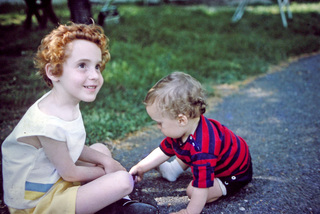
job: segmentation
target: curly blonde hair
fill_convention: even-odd
[[[87,25],[83,24],[78,24],[72,23],[68,25],[61,25],[45,37],[41,42],[34,60],[35,66],[38,70],[38,72],[43,78],[48,86],[52,88],[52,81],[47,77],[45,67],[49,62],[54,69],[53,75],[57,76],[61,76],[63,71],[62,69],[62,65],[65,61],[67,57],[66,50],[67,44],[75,40],[80,39],[89,41],[94,43],[100,48],[102,55],[101,71],[103,71],[106,63],[110,60],[110,54],[108,48],[108,44],[109,40],[104,34],[104,32],[102,28],[94,24]]]
[[[189,75],[185,73],[181,72],[175,72],[170,74],[159,81],[150,89],[145,98],[144,103],[146,106],[151,105],[155,103],[163,113],[167,113],[173,119],[177,118],[179,114],[183,114],[191,118],[195,118],[205,113],[206,109],[206,104],[204,91],[200,83],[195,79]]]

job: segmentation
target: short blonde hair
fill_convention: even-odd
[[[150,89],[145,98],[144,103],[146,106],[151,105],[155,103],[158,105],[159,109],[168,114],[172,118],[177,118],[179,114],[183,114],[191,118],[199,117],[200,115],[205,113],[206,109],[206,103],[205,98],[204,91],[200,83],[195,79],[189,75],[182,72],[175,72],[165,77],[158,82]]]
[[[102,28],[94,24],[89,25],[81,24],[76,24],[71,22],[71,25],[61,25],[56,29],[46,36],[41,42],[34,60],[35,66],[38,70],[38,72],[43,78],[48,86],[51,87],[53,86],[51,80],[47,77],[45,69],[46,64],[49,63],[53,66],[54,70],[53,74],[57,76],[61,76],[63,71],[62,66],[68,56],[66,54],[66,50],[67,44],[75,40],[80,39],[89,41],[94,43],[100,48],[102,55],[102,62],[101,71],[103,71],[106,63],[110,60],[110,54],[108,50],[108,44],[109,40],[104,34],[104,32]]]

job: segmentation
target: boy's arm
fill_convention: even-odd
[[[142,160],[137,164],[130,169],[129,173],[136,176],[136,181],[141,181],[144,173],[158,166],[162,163],[168,160],[170,157],[168,156],[158,147],[150,153],[147,157]]]
[[[66,142],[57,141],[50,138],[44,137],[38,137],[46,155],[51,162],[57,170],[59,174],[64,180],[72,182],[78,181],[80,182],[93,180],[106,174],[105,170],[101,167],[98,166],[94,167],[80,166],[76,166],[69,154]]]
[[[192,197],[186,209],[180,210],[181,211],[174,213],[170,213],[173,214],[200,214],[202,211],[207,201],[209,190],[208,188],[195,188],[195,187],[193,188]]]
[[[208,188],[196,188],[194,187],[193,189],[192,198],[191,198],[189,203],[187,207],[187,210],[189,214],[196,214],[201,213],[207,201],[209,190]]]

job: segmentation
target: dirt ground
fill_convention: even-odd
[[[218,103],[213,102],[210,111],[205,115],[221,122],[246,140],[249,145],[252,157],[254,174],[253,181],[238,193],[233,196],[219,200],[211,204],[206,205],[202,214],[221,213],[255,213],[320,213],[320,135],[319,131],[320,125],[320,55],[314,55],[293,62],[276,72],[269,73],[239,87],[224,87],[233,90]],[[185,189],[192,178],[190,171],[186,171],[176,182],[171,183],[161,178],[157,171],[153,170],[145,174],[144,180],[136,185],[131,197],[158,206],[161,214],[177,211],[187,206],[188,200]],[[128,170],[136,163],[157,147],[163,137],[155,128],[151,128],[120,143],[113,152],[115,156]],[[231,90],[221,91],[227,94]]]
[[[257,78],[244,84],[230,86],[224,85],[219,88],[222,97],[210,100],[210,109],[205,116],[218,120],[246,140],[250,148],[252,157],[254,174],[252,182],[236,194],[205,206],[202,213],[206,214],[217,213],[224,214],[251,213],[255,214],[264,213],[320,213],[320,130],[320,55],[317,54],[294,61],[276,72],[272,72]],[[165,214],[185,208],[188,202],[185,190],[192,178],[190,171],[186,171],[176,182],[167,182],[160,177],[157,171],[153,170],[145,174],[144,180],[136,185],[132,193],[131,198],[156,205],[159,209],[161,214]],[[114,157],[122,163],[128,170],[135,164],[157,147],[163,137],[155,127],[151,127],[125,140],[118,142],[113,151]],[[5,213],[4,209],[0,209],[0,213]]]

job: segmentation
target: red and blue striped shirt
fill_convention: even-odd
[[[192,186],[200,188],[208,188],[213,186],[214,178],[217,177],[223,177],[242,174],[247,170],[251,162],[251,159],[248,146],[242,138],[236,135],[226,127],[217,121],[212,119],[209,119],[201,115],[198,126],[194,134],[189,136],[186,142],[182,142],[181,139],[166,138],[160,143],[160,148],[166,155],[171,156],[175,155],[191,168],[193,176]]]

